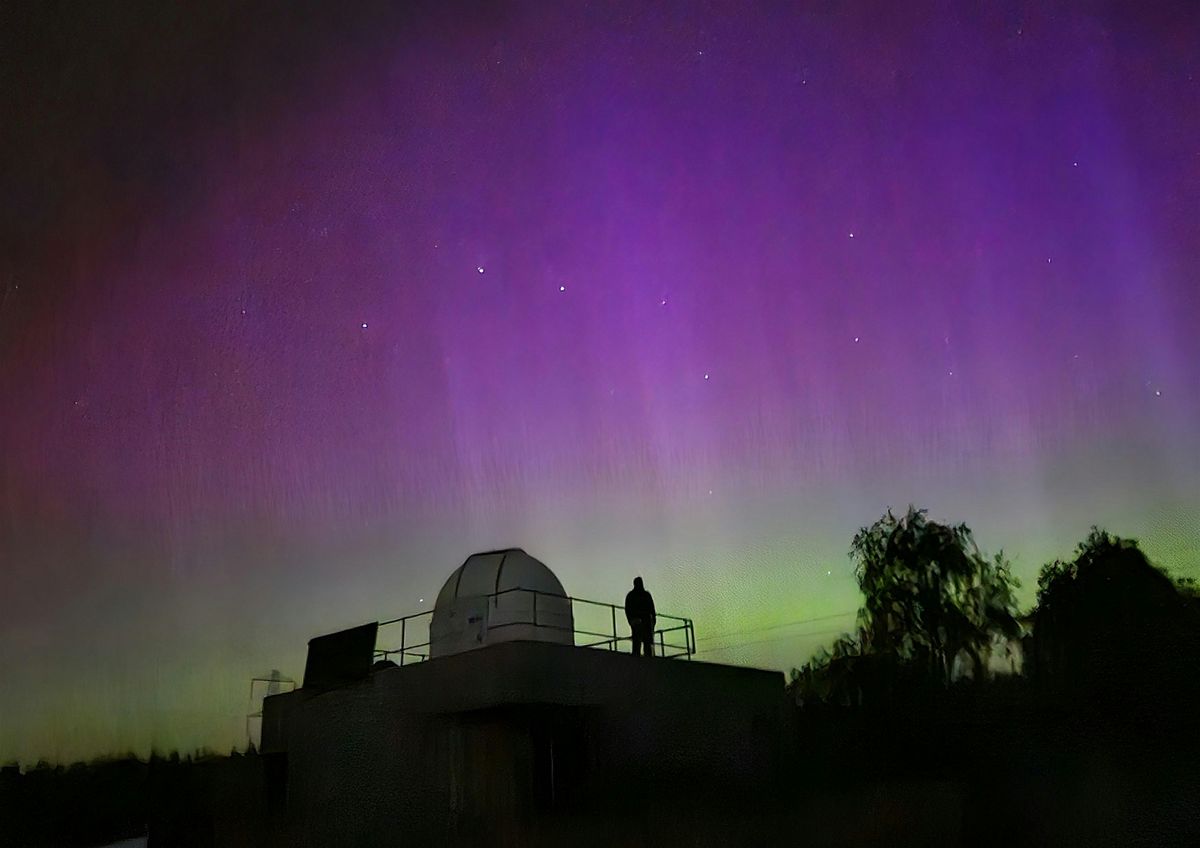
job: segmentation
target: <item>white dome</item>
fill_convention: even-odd
[[[430,625],[430,657],[436,658],[503,641],[532,640],[574,645],[572,608],[561,583],[547,566],[520,548],[473,554],[452,573],[438,594]]]

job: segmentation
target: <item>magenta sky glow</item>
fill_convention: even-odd
[[[1029,590],[1042,561],[1068,553],[1093,522],[1141,539],[1155,560],[1191,574],[1200,560],[1200,21],[1192,5],[1003,4],[981,13],[953,4],[686,4],[365,5],[348,18],[282,3],[184,16],[146,3],[72,13],[106,18],[19,20],[17,76],[3,81],[7,143],[0,332],[0,680],[0,757],[74,757],[117,748],[237,743],[247,678],[274,666],[299,676],[305,639],[321,631],[413,610],[471,550],[518,543],[553,566],[571,593],[616,600],[640,572],[662,607],[691,613],[708,658],[790,668],[852,619],[776,628],[857,607],[846,551],[855,528],[910,500],[972,525],[985,548],[1008,550]]]

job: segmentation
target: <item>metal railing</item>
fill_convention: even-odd
[[[532,611],[527,619],[509,620],[488,627],[488,631],[513,626],[523,626],[571,633],[576,647],[596,648],[619,652],[623,643],[628,643],[632,651],[632,636],[619,634],[617,611],[624,613],[624,607],[560,594],[516,587],[479,597],[488,601],[490,607],[498,607],[498,598],[513,593],[525,593],[532,596]],[[377,659],[396,661],[400,665],[428,660],[430,655],[429,625],[434,610],[420,612],[378,623],[380,630],[390,627],[389,634],[399,628],[399,645],[391,648],[380,648],[377,640],[375,655]],[[658,626],[654,631],[653,651],[656,656],[667,658],[683,657],[690,660],[696,649],[693,621],[689,618],[658,613],[657,620],[660,625],[665,622],[668,626]],[[569,627],[538,620],[538,598],[569,601],[573,626]],[[604,630],[580,628],[577,612],[580,608],[593,612],[605,609],[607,615],[601,616],[605,621]]]
[[[261,723],[263,716],[263,700],[270,695],[293,691],[297,686],[296,682],[291,678],[282,676],[273,676],[269,677],[251,677],[246,720],[246,729],[247,746],[255,745],[252,727],[252,722],[257,719]],[[276,691],[271,691],[274,684]],[[284,686],[288,687],[285,691]]]

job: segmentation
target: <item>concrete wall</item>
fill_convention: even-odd
[[[625,654],[542,643],[510,642],[402,668],[382,669],[359,684],[315,695],[303,690],[269,698],[264,706],[263,753],[286,753],[288,843],[298,845],[476,844],[484,836],[491,845],[526,844],[539,819],[607,809],[690,803],[716,793],[723,797],[767,792],[777,776],[784,732],[783,676],[779,673],[688,661],[639,658]]]

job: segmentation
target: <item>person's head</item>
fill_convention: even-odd
[[[634,578],[633,584],[635,589],[643,589],[643,579],[639,576]]]

